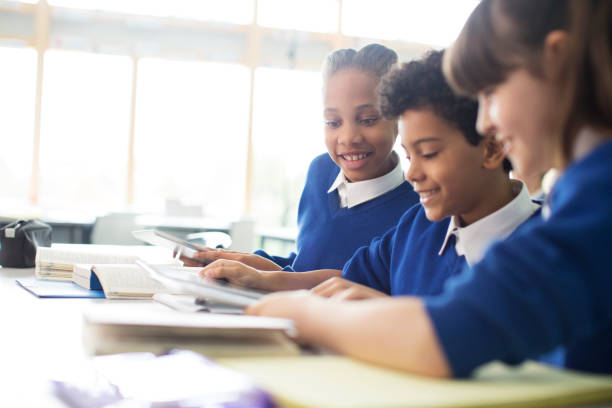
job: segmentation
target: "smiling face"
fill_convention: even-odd
[[[493,186],[501,172],[501,160],[496,168],[491,169],[485,164],[486,156],[486,144],[484,140],[476,146],[470,144],[462,133],[447,122],[428,110],[407,110],[400,116],[399,129],[402,144],[409,162],[406,178],[420,197],[420,203],[424,208],[429,221],[438,221],[453,215],[458,216],[465,226],[487,215],[490,211]],[[489,138],[488,142],[496,143]]]
[[[397,133],[397,126],[395,121],[390,121],[383,118],[378,107],[377,89],[378,81],[376,77],[355,69],[344,69],[336,73],[328,80],[324,97],[325,140],[330,156],[351,182],[361,181],[380,177],[393,169],[392,149]]]
[[[556,110],[557,104],[560,97],[550,85],[543,79],[537,78],[524,69],[517,69],[509,75],[504,82],[485,92],[479,93],[479,109],[477,127],[481,134],[493,135],[502,143],[515,169],[526,176],[537,174],[542,174],[550,168],[558,165],[560,153],[560,138],[554,136],[559,132],[556,128],[558,121]]]

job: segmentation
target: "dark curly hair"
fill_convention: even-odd
[[[477,146],[483,138],[476,130],[476,122],[478,111],[478,104],[475,100],[455,94],[445,80],[442,70],[442,59],[444,51],[429,51],[422,59],[404,63],[398,68],[390,72],[382,81],[380,90],[381,102],[381,110],[386,119],[396,119],[408,110],[416,110],[425,109],[430,110],[436,115],[441,118],[460,131],[471,145]],[[510,162],[505,158],[504,163],[504,170],[509,171],[511,167]]]

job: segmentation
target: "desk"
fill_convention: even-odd
[[[87,360],[81,340],[83,310],[92,305],[107,300],[101,299],[38,299],[15,284],[15,279],[33,275],[33,269],[22,269],[0,268],[0,388],[0,407],[32,407],[61,408],[65,405],[53,396],[48,380],[64,367],[72,367],[86,364]],[[291,357],[298,360],[298,367],[286,360],[284,366],[265,359],[251,363],[249,358],[219,360],[223,363],[244,372],[258,371],[262,365],[272,365],[274,376],[272,384],[283,384],[289,387],[302,386],[297,396],[301,402],[313,392],[313,388],[302,384],[318,385],[321,397],[317,401],[324,401],[327,395],[342,389],[340,398],[357,393],[361,397],[370,395],[369,401],[378,400],[381,391],[396,402],[397,394],[393,392],[406,394],[405,382],[390,370],[373,377],[370,367],[364,369],[362,365],[356,366],[357,371],[351,371],[357,376],[354,380],[349,377],[327,378],[320,364],[317,372],[310,368],[307,358]],[[429,401],[430,397],[441,394],[435,380],[417,379],[419,387],[412,386],[415,391],[420,391],[420,401]],[[164,309],[162,305],[149,301],[127,301],[113,300],[113,303],[142,303],[142,307]],[[356,391],[355,382],[360,378],[367,378],[367,385]],[[479,386],[481,391],[494,385],[491,377]],[[543,384],[538,377],[527,383],[539,388]],[[390,381],[380,381],[381,376],[388,376],[396,384],[390,387]],[[591,407],[610,407],[610,403],[589,405]],[[443,390],[448,391],[460,384],[456,383]],[[414,404],[415,394],[407,395]],[[563,383],[554,382],[553,386],[559,388]],[[422,388],[421,382],[425,385],[432,388]],[[355,364],[347,359],[346,364]],[[514,386],[510,380],[507,386]]]
[[[102,299],[39,299],[16,285],[15,279],[34,275],[33,268],[23,269],[0,268],[0,407],[43,407],[47,408],[66,407],[52,395],[48,379],[57,372],[58,367],[72,366],[87,363],[87,358],[82,343],[82,312],[93,304],[106,301]],[[161,310],[165,307],[152,301],[113,301],[117,302],[145,302]]]

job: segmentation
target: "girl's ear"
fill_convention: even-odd
[[[502,166],[506,155],[503,148],[503,144],[495,139],[493,136],[485,136],[481,142],[484,148],[483,153],[483,167],[490,170],[494,170]]]
[[[558,80],[566,66],[570,45],[570,40],[568,32],[563,30],[555,30],[548,33],[544,41],[544,55],[543,60],[544,64],[544,72],[546,76],[554,80]]]

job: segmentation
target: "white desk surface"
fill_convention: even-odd
[[[0,407],[43,407],[47,408],[66,407],[63,403],[54,397],[48,379],[64,368],[85,364],[87,359],[82,342],[82,312],[93,304],[106,301],[103,299],[39,299],[16,284],[15,279],[32,276],[34,272],[33,268],[24,269],[0,268]],[[150,300],[125,301],[115,300],[112,302],[147,302],[149,306],[163,309],[165,307]]]

